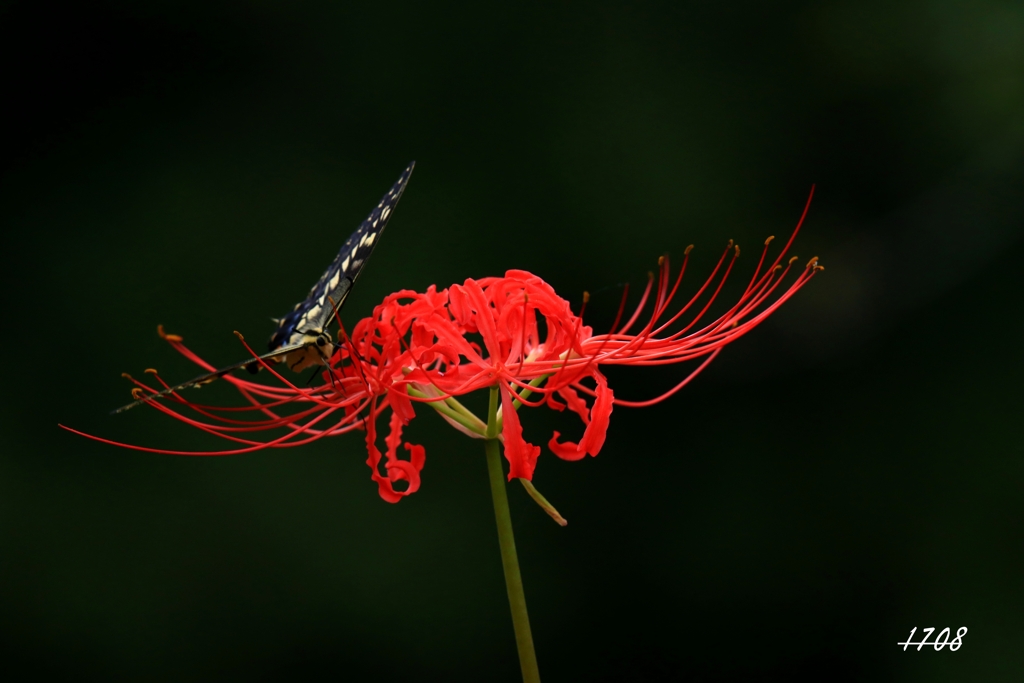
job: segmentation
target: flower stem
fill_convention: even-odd
[[[427,401],[427,405],[461,425],[481,438],[485,437],[486,426],[482,421],[454,399]],[[409,386],[407,390],[410,396],[421,398],[433,398],[430,394],[425,393]]]
[[[537,377],[530,381],[529,385],[533,387],[539,387],[550,375],[545,374]],[[520,395],[524,398],[528,398],[533,392],[528,389],[523,389]],[[513,406],[518,410],[522,403],[516,398],[513,402]]]
[[[539,683],[540,679],[515,545],[504,472],[501,460],[497,426],[498,387],[491,387],[487,432],[488,438],[485,442],[485,450],[504,572],[523,679],[524,683]]]

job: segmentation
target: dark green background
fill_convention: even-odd
[[[1024,562],[1020,240],[1024,225],[1024,7],[1020,2],[845,2],[474,5],[202,2],[0,3],[4,127],[0,192],[5,357],[0,430],[0,667],[79,680],[518,680],[482,449],[423,411],[407,434],[428,448],[422,490],[395,506],[380,501],[356,434],[295,450],[202,460],[125,452],[58,431],[58,421],[109,438],[160,446],[210,448],[212,441],[148,410],[108,417],[129,395],[120,373],[156,366],[170,379],[194,374],[154,333],[162,322],[213,363],[240,359],[234,328],[260,340],[304,292],[410,159],[419,163],[403,202],[344,312],[354,322],[389,292],[528,268],[575,302],[584,288],[596,292],[588,318],[601,330],[610,322],[621,282],[642,283],[658,256],[696,242],[694,276],[706,274],[727,238],[746,246],[739,273],[749,273],[762,238],[789,233],[813,182],[819,189],[796,254],[821,257],[828,270],[769,322],[725,352],[697,382],[657,408],[614,411],[608,442],[598,458],[569,464],[544,451],[534,481],[571,522],[559,529],[514,486],[509,493],[544,680],[1020,681],[1024,675]],[[895,645],[914,627],[970,627],[960,652],[903,652]],[[672,370],[611,372],[612,387],[623,398],[651,397],[684,375]],[[580,434],[572,416],[526,410],[527,437],[544,444],[553,429]]]

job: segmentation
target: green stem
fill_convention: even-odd
[[[481,428],[485,426],[476,415],[456,399],[453,396],[445,400],[450,405],[459,412],[475,422],[480,424]]]
[[[497,424],[498,386],[491,387],[485,448],[503,566],[522,674],[524,683],[539,683],[540,677],[528,616],[520,570],[515,545],[505,479],[499,446]]]
[[[426,404],[472,431],[483,436],[485,432],[486,426],[481,420],[470,412],[465,407],[460,404],[453,406],[452,403],[454,399],[427,401]],[[407,390],[410,396],[422,398],[431,398],[431,396],[409,386]]]
[[[529,382],[529,385],[533,387],[538,387],[551,375],[542,375],[535,378]],[[520,393],[523,398],[527,398],[533,393],[532,390],[523,388]],[[522,402],[518,399],[513,399],[512,405],[517,411],[522,406]],[[503,425],[503,418],[497,420],[497,431],[500,432]]]
[[[533,387],[538,387],[551,375],[542,375],[535,378],[529,382],[529,385]],[[529,389],[522,389],[520,393],[523,398],[528,398],[533,392]],[[518,399],[514,399],[512,402],[517,411],[522,404]]]

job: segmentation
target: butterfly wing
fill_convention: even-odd
[[[377,243],[407,184],[416,163],[411,162],[394,185],[342,246],[337,256],[310,291],[306,298],[281,320],[269,343],[269,347],[272,351],[283,346],[296,345],[303,341],[308,331],[320,331],[333,314],[332,302],[340,309]]]
[[[220,378],[234,371],[257,363],[253,358],[224,367],[212,372],[201,375],[190,380],[135,401],[111,411],[111,414],[117,414],[125,411],[152,400],[161,398],[179,391],[204,385]],[[259,357],[266,361],[274,361],[294,351],[303,349],[309,344],[302,344],[293,346],[282,347]]]
[[[292,312],[279,321],[278,328],[270,340],[270,352],[261,356],[260,359],[278,361],[294,351],[304,351],[312,345],[305,333],[311,330],[320,331],[333,313],[331,299],[338,308],[342,306],[354,282],[364,267],[406,186],[415,165],[413,161],[403,172],[398,180],[369,215],[349,237],[330,266],[320,278],[303,301],[296,305]],[[186,389],[209,383],[243,367],[252,368],[255,361],[250,359],[208,373],[116,409],[112,413],[120,413],[146,402]]]

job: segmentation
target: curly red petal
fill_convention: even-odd
[[[517,412],[513,406],[511,392],[503,382],[501,386],[502,414],[503,426],[502,433],[505,457],[510,463],[509,481],[513,478],[520,478],[531,480],[541,448],[529,443],[523,437],[521,423]]]
[[[605,377],[600,372],[594,371],[591,375],[597,383],[594,403],[588,415],[585,402],[569,386],[558,391],[565,398],[569,408],[578,413],[586,426],[583,437],[578,444],[568,441],[559,444],[560,432],[555,431],[548,445],[551,451],[560,458],[572,461],[582,459],[587,453],[595,457],[604,445],[614,403],[614,397]]]
[[[420,473],[425,463],[425,448],[419,445],[405,444],[405,448],[410,452],[409,461],[399,459],[397,450],[402,441],[401,437],[403,425],[402,418],[392,410],[390,421],[390,432],[385,441],[387,447],[385,469],[387,476],[381,474],[379,468],[382,455],[376,445],[376,410],[372,406],[366,424],[366,441],[368,452],[367,464],[371,470],[371,479],[377,483],[379,494],[386,502],[395,503],[418,490],[420,486]],[[408,485],[404,491],[395,491],[394,484],[400,481],[406,481]]]

